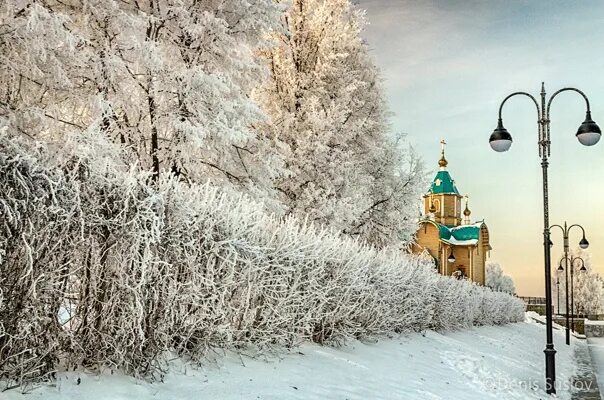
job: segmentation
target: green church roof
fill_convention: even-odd
[[[455,194],[459,195],[459,192],[455,185],[455,184],[448,171],[444,170],[440,170],[436,175],[432,183],[430,188],[429,193],[436,194]]]
[[[464,225],[453,228],[450,229],[452,236],[456,239],[461,241],[464,240],[479,239],[480,229],[480,225],[474,224],[476,225]]]
[[[451,235],[451,231],[450,230],[447,226],[440,224],[438,224],[439,230],[439,235],[441,239],[446,239],[444,240],[450,239]]]
[[[454,245],[467,245],[476,244],[480,237],[480,230],[484,222],[479,222],[471,225],[463,225],[455,227],[450,227],[441,224],[437,224],[439,229],[439,238]]]

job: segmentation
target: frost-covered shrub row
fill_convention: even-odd
[[[59,368],[81,365],[119,368],[134,374],[152,374],[159,370],[161,354],[167,350],[198,360],[211,348],[290,346],[306,340],[335,345],[351,338],[364,338],[389,333],[467,328],[474,325],[507,323],[522,320],[524,307],[520,301],[508,295],[438,275],[426,261],[397,251],[379,250],[292,218],[284,220],[266,214],[262,207],[244,197],[221,192],[211,186],[189,185],[165,178],[148,186],[147,176],[132,169],[125,172],[102,159],[97,149],[90,158],[84,145],[67,144],[53,163],[45,151],[17,145],[4,135],[0,137],[0,377],[22,383],[46,375]]]

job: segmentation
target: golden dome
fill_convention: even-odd
[[[465,195],[465,209],[463,213],[465,217],[469,217],[471,215],[471,211],[470,211],[468,206],[469,200],[469,196],[467,195]]]
[[[444,154],[441,157],[441,158],[438,163],[439,166],[443,168],[446,168],[448,164],[448,161],[445,159]]]

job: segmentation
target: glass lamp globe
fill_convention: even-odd
[[[592,146],[596,144],[600,140],[601,136],[601,130],[597,124],[591,119],[591,115],[589,110],[586,115],[586,119],[580,126],[577,131],[576,136],[579,141],[582,145],[588,146]]]
[[[512,137],[508,131],[504,127],[501,119],[499,119],[497,127],[490,136],[489,143],[492,149],[497,152],[503,152],[508,151],[511,146],[512,142]]]

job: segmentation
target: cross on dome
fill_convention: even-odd
[[[445,145],[447,144],[445,140],[443,138],[440,142],[441,146],[441,157],[438,163],[441,169],[442,170],[443,170],[447,167],[448,163],[448,162],[445,157]]]

